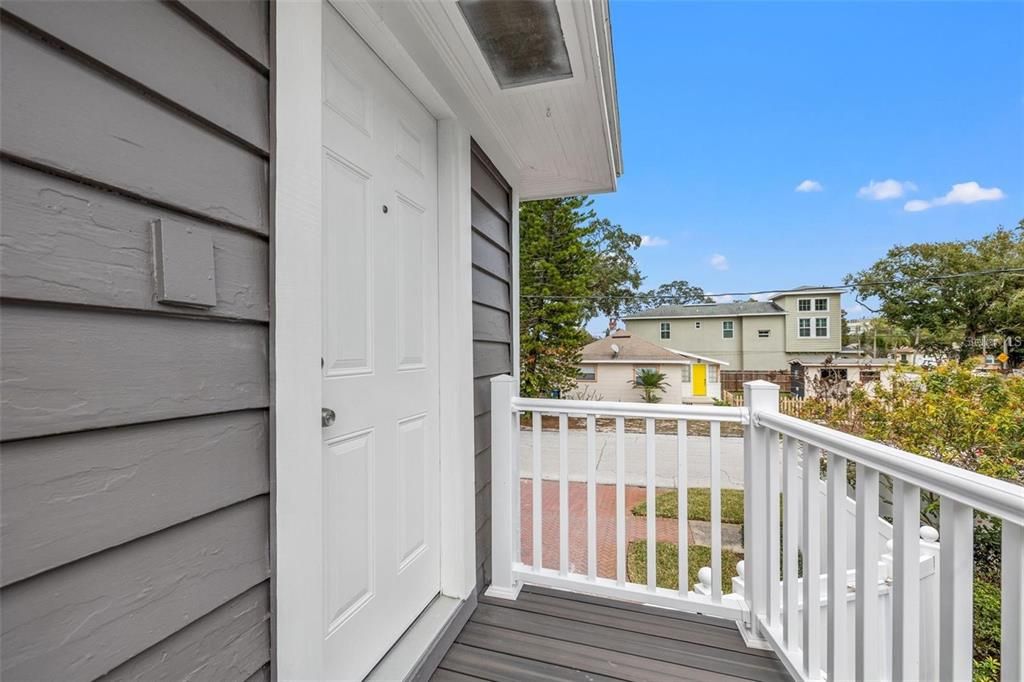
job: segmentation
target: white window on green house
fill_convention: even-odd
[[[722,334],[723,338],[733,338],[734,334],[734,321],[722,321]]]
[[[814,307],[815,311],[828,311],[828,298],[816,298],[814,301]]]
[[[592,365],[580,365],[578,379],[580,381],[587,381],[591,382],[596,381],[596,366]]]
[[[671,324],[668,322],[660,322],[660,338],[665,339],[669,339],[671,336]]]
[[[713,383],[711,384],[719,383],[719,366],[711,364],[707,365],[707,371],[708,383]]]
[[[691,365],[681,365],[681,375],[680,379],[681,383],[689,383],[692,381],[691,370]]]
[[[811,310],[811,299],[798,299],[798,311],[803,312]]]
[[[769,338],[770,336],[770,330],[768,329],[762,329],[758,330],[758,337],[761,338]]]
[[[800,318],[798,321],[798,337],[811,337],[811,318]]]
[[[635,366],[634,370],[636,379],[639,380],[642,373],[649,372],[658,372],[658,368],[655,366]]]
[[[820,318],[815,318],[815,337],[828,337],[829,335],[828,318],[818,317]]]

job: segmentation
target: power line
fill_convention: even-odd
[[[872,286],[886,286],[910,284],[920,282],[928,282],[996,274],[1024,275],[1024,267],[1019,268],[1002,268],[961,273],[940,274],[922,277],[883,281],[871,281],[854,284],[822,285],[807,290],[820,289],[832,289],[851,290],[859,287]],[[562,295],[522,294],[521,298],[554,300],[625,301],[639,301],[648,302],[657,301],[668,302],[678,299],[677,296],[646,293],[619,295]],[[713,293],[707,295],[716,297],[729,296],[750,296],[777,293],[799,293],[800,290],[778,288],[754,291]]]

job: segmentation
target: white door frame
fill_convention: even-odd
[[[273,216],[270,247],[270,265],[273,283],[271,327],[272,561],[274,672],[281,679],[315,679],[321,674],[322,610],[314,591],[303,587],[322,583],[322,488],[305,484],[321,467],[321,227],[321,87],[322,13],[320,0],[280,0],[272,5],[274,58],[272,73],[274,143],[271,170]],[[441,594],[460,599],[469,598],[475,587],[475,520],[472,369],[470,135],[405,50],[364,0],[330,1],[438,121],[438,195],[440,407]]]

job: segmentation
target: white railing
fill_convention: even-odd
[[[747,606],[740,600],[723,599],[721,587],[721,423],[744,423],[747,412],[742,408],[519,398],[512,377],[492,378],[492,576],[491,595],[514,597],[523,583],[563,588],[585,593],[671,607],[744,620]],[[709,422],[710,524],[712,590],[709,596],[696,592],[687,583],[688,550],[686,517],[688,471],[687,420]],[[655,421],[670,420],[676,424],[674,477],[679,496],[678,548],[679,588],[675,590],[656,586],[657,517],[655,512],[657,491]],[[642,420],[644,437],[644,479],[647,509],[646,526],[646,569],[643,582],[631,581],[627,575],[626,498],[626,420]],[[597,421],[598,417],[614,419],[615,469],[615,577],[597,575]],[[585,459],[583,475],[573,475],[586,483],[586,571],[570,565],[569,464],[569,418],[585,420]],[[542,478],[542,419],[545,415],[558,417],[558,569],[544,566]],[[532,510],[529,533],[533,559],[527,564],[521,561],[520,547],[521,527],[519,435],[522,415],[529,415]],[[572,436],[584,442],[583,434],[573,430]]]
[[[932,674],[932,657],[937,657],[935,680],[971,680],[972,674],[973,634],[973,552],[974,510],[1002,520],[1002,633],[1001,672],[1003,680],[1024,680],[1024,488],[778,413],[777,390],[770,384],[747,385],[751,423],[745,434],[748,502],[744,594],[750,609],[754,635],[766,638],[797,679],[925,679]],[[940,500],[936,604],[922,598],[922,530],[920,526],[922,490],[938,495]],[[881,477],[891,482],[892,548],[879,547],[879,506]],[[856,493],[853,556],[848,556],[847,490],[852,485]],[[921,638],[934,623],[937,610],[938,643]],[[823,511],[817,489],[824,481],[827,491]],[[879,578],[879,556],[892,567]],[[817,520],[823,512],[826,519],[824,538]],[[824,609],[802,607],[820,601]],[[853,614],[846,604],[853,593]],[[796,575],[802,558],[803,578]],[[780,519],[779,492],[784,510]]]
[[[522,584],[534,584],[731,618],[740,622],[747,640],[773,648],[795,679],[971,679],[974,509],[1002,520],[1002,680],[1024,680],[1024,489],[779,413],[779,387],[759,380],[744,385],[744,407],[729,407],[528,399],[518,397],[514,379],[504,376],[492,378],[492,596],[515,598]],[[744,557],[731,594],[722,591],[722,423],[743,424]],[[687,422],[708,422],[707,451],[711,561],[696,585],[688,585],[687,491],[690,483]],[[657,586],[657,460],[656,422],[675,421],[673,486],[678,492],[678,591]],[[615,530],[613,576],[598,571],[597,495],[599,433],[609,451],[614,442]],[[543,416],[557,417],[557,474],[549,465],[546,477],[558,480],[558,562],[544,561]],[[647,550],[642,573],[627,574],[626,480],[640,475],[645,489]],[[585,484],[586,566],[570,563],[570,478]],[[919,527],[922,490],[941,496],[940,542],[932,529]],[[642,424],[643,466],[627,472],[626,422]],[[521,455],[529,470],[530,514],[525,517],[520,499]],[[880,483],[892,485],[891,526],[879,515]],[[570,436],[585,456],[577,457],[570,476]],[[523,561],[521,537],[532,546],[528,564]],[[614,431],[597,432],[598,418]]]

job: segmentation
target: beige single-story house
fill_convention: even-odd
[[[634,386],[634,379],[642,370],[653,370],[665,374],[668,385],[662,397],[663,403],[702,403],[721,398],[721,369],[729,363],[681,351],[668,349],[636,336],[625,330],[618,330],[611,335],[586,345],[582,352],[576,394],[609,401],[642,402],[642,392]]]

